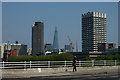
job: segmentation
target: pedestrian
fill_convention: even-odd
[[[74,56],[72,66],[73,64],[73,73],[75,69],[76,72],[77,71],[76,66],[76,56]]]

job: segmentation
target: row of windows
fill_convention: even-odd
[[[92,35],[86,34],[82,34],[82,37],[86,38],[89,37],[94,38],[92,39],[97,38],[106,38],[106,35],[105,34],[99,35]]]

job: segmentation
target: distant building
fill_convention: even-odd
[[[108,49],[116,48],[116,44],[114,43],[108,43]]]
[[[11,44],[9,40],[7,43],[3,44],[4,46],[4,50],[11,50]]]
[[[114,43],[98,43],[98,52],[105,52],[111,49],[112,49],[116,48],[116,44]]]
[[[18,44],[12,44],[8,42],[8,43],[1,44],[0,47],[0,57],[3,58],[4,61],[8,61],[8,57],[13,56],[26,55],[27,55],[27,45],[21,44],[16,43]]]
[[[7,50],[16,50],[16,56],[21,55],[27,55],[27,45],[23,44],[4,44],[4,51]],[[9,45],[9,49],[8,47]]]
[[[27,45],[21,44],[11,44],[11,50],[16,50],[17,51],[17,55],[16,53],[17,57],[19,55],[27,55]]]
[[[0,58],[3,58],[4,50],[4,45],[2,43],[0,46]]]
[[[82,14],[82,52],[98,52],[98,43],[106,43],[106,14],[97,12],[87,12],[89,13]]]
[[[53,43],[53,49],[59,49],[58,36],[57,26],[56,28],[55,26],[55,30]]]
[[[52,44],[45,44],[45,52],[48,51],[52,52],[53,48]]]
[[[34,22],[36,23],[32,25],[32,55],[38,55],[36,54],[42,55],[40,54],[44,53],[44,23],[42,22]]]
[[[120,54],[120,46],[118,46],[118,51]]]
[[[28,48],[30,49],[27,49],[27,55],[32,55],[32,49]]]
[[[71,52],[71,46],[69,45],[65,45],[65,50],[64,48],[65,52]]]
[[[108,48],[108,44],[106,43],[98,43],[98,52],[106,52],[106,51]]]

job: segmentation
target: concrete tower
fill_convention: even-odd
[[[97,52],[98,50],[98,43],[106,43],[106,14],[97,12],[87,12],[89,13],[82,14],[82,51],[85,52]]]
[[[32,25],[32,55],[40,54],[41,55],[44,51],[44,23],[42,22],[34,22],[36,23]]]

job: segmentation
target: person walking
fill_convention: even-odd
[[[72,66],[73,64],[73,72],[76,71],[77,71],[76,66],[76,56],[74,56]]]

